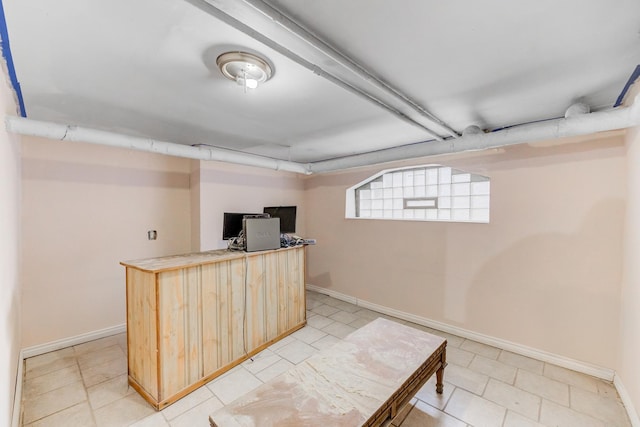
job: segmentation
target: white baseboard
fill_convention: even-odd
[[[102,338],[126,332],[126,324],[119,325],[66,338],[38,345],[25,348],[22,350],[23,358],[27,358],[54,351]]]
[[[334,291],[313,285],[307,284],[306,289],[357,305],[375,311],[455,335],[522,355],[553,364],[609,381],[613,381],[615,370],[598,366],[566,357],[486,335],[419,316],[373,303]]]
[[[619,375],[616,373],[613,381],[615,388],[616,388],[629,417],[632,427],[640,427],[640,418],[630,396]]]
[[[16,382],[14,400],[13,405],[12,420],[11,427],[20,427],[20,423],[22,404],[22,392],[24,369],[24,355],[21,349],[19,356],[18,363],[18,367],[16,375]]]

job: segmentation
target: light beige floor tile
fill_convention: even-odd
[[[130,425],[129,427],[169,427],[169,424],[161,412],[157,412],[140,420]]]
[[[466,427],[466,423],[459,420],[419,400],[414,406],[400,425],[402,427]]]
[[[518,370],[516,377],[515,385],[516,387],[557,403],[565,406],[569,406],[569,386],[565,384],[540,375],[534,374],[528,371]]]
[[[81,354],[77,356],[79,367],[84,370],[107,362],[116,359],[121,359],[126,360],[126,354],[120,346],[121,345],[117,344],[91,352]]]
[[[98,427],[119,427],[128,426],[153,414],[155,411],[138,393],[132,393],[123,398],[102,407],[94,411],[94,416]]]
[[[571,408],[575,410],[601,420],[609,427],[629,427],[630,423],[624,407],[621,402],[616,398],[612,398],[593,393],[576,386],[570,386],[570,392]]]
[[[445,412],[473,426],[494,427],[501,427],[505,417],[506,409],[501,406],[468,392],[459,388],[455,389],[445,409]]]
[[[406,418],[410,412],[417,401],[417,399],[412,399],[400,409],[394,418],[387,423],[387,425],[383,424],[383,427],[399,427]]]
[[[578,412],[574,410],[547,400],[543,399],[541,408],[540,421],[542,424],[556,427],[605,427],[605,424],[601,421],[584,414]]]
[[[100,383],[114,378],[127,373],[127,361],[125,357],[111,360],[99,365],[94,366],[81,370],[85,386],[90,387]]]
[[[307,344],[300,341],[294,340],[294,341],[279,349],[276,352],[278,355],[286,359],[290,362],[294,364],[298,364],[305,360],[313,354],[317,353],[317,349]]]
[[[323,302],[313,299],[307,298],[306,304],[306,308],[309,310],[310,310],[323,304]]]
[[[26,427],[93,427],[95,424],[90,406],[85,402],[83,402],[44,418],[31,424],[26,425]]]
[[[280,356],[268,348],[242,363],[243,367],[253,374],[255,374],[272,365],[282,359]]]
[[[328,317],[335,321],[345,324],[349,324],[353,322],[358,319],[358,318],[359,317],[352,313],[344,311],[340,311]]]
[[[310,310],[314,313],[327,317],[340,311],[340,309],[330,305],[324,304],[321,305],[317,307],[316,307],[312,310]]]
[[[65,368],[70,366],[77,365],[77,361],[72,348],[68,348],[25,359],[25,379],[29,379],[54,372],[54,371]]]
[[[616,389],[612,383],[603,380],[599,380],[597,384],[598,394],[599,394],[605,397],[614,398],[619,398],[619,396]]]
[[[541,375],[543,374],[544,362],[504,350],[502,350],[498,358],[498,361],[505,363],[509,365]]]
[[[119,344],[119,339],[118,335],[111,336],[95,340],[80,344],[73,347],[74,351],[77,356],[103,349]]]
[[[23,386],[23,398],[30,399],[40,394],[45,393],[75,382],[82,381],[82,378],[77,364],[74,364],[67,367],[39,376],[38,376],[25,380]]]
[[[452,347],[460,347],[464,343],[465,339],[456,335],[451,334],[443,331],[435,330],[434,328],[434,334],[438,336],[440,336],[446,339],[447,341],[447,349],[451,348]]]
[[[491,346],[467,339],[460,346],[461,349],[466,350],[485,357],[496,360],[499,355],[501,350],[495,347]]]
[[[336,337],[342,339],[351,333],[356,330],[356,328],[337,322],[335,322],[322,329],[323,331]]]
[[[329,299],[325,301],[325,304],[330,305],[339,309],[339,310],[351,313],[355,313],[361,309],[362,308],[358,306],[347,302],[335,299]]]
[[[504,425],[503,427],[547,427],[539,423],[514,412],[508,410]]]
[[[124,374],[107,381],[103,382],[91,387],[87,388],[88,399],[93,410],[94,410],[111,403],[135,392],[135,390],[128,385],[128,376]]]
[[[231,403],[232,401],[254,389],[262,384],[261,381],[245,369],[240,369],[222,378],[217,379],[207,384],[207,386],[222,403],[227,404]]]
[[[217,410],[223,407],[222,403],[217,398],[213,397],[172,420],[170,422],[170,427],[210,427],[209,416]]]
[[[335,321],[327,317],[320,315],[316,315],[312,317],[307,319],[307,325],[313,327],[317,329],[321,329],[326,326],[327,326]]]
[[[289,335],[276,342],[272,344],[268,347],[270,350],[275,352],[278,349],[296,340],[293,337]]]
[[[163,409],[162,412],[165,418],[170,421],[206,401],[212,398],[219,402],[213,395],[213,393],[206,387],[200,387],[171,405]]]
[[[83,386],[82,382],[76,382],[62,387],[39,395],[31,399],[24,401],[23,407],[24,411],[23,420],[25,424],[30,423],[65,409],[76,405],[87,400],[86,392]]]
[[[292,336],[296,339],[306,343],[310,344],[318,340],[327,335],[327,333],[313,327],[309,326],[305,326],[305,327],[293,333]]]
[[[362,318],[370,320],[374,320],[383,315],[379,313],[365,308],[360,308],[359,310],[353,313],[355,315],[360,318]]]
[[[449,364],[445,370],[444,375],[445,380],[451,383],[468,391],[478,395],[482,395],[489,378],[489,377],[469,369],[452,364]]]
[[[126,354],[127,346],[127,337],[126,333],[122,333],[122,334],[115,335],[116,339],[116,340]]]
[[[495,360],[487,358],[483,356],[477,355],[468,367],[472,370],[484,374],[508,384],[514,384],[517,369],[511,366]]]
[[[358,329],[366,325],[371,322],[371,320],[362,318],[355,318],[357,319],[350,323],[349,322],[349,326],[353,327],[357,329]]]
[[[340,339],[331,335],[326,335],[326,336],[317,341],[313,343],[312,342],[312,346],[320,351],[327,349],[339,342],[340,342]]]
[[[545,363],[544,371],[543,375],[549,378],[582,388],[585,390],[597,393],[597,384],[599,380],[591,376],[584,374],[551,364]]]
[[[283,373],[295,365],[285,359],[280,359],[279,361],[272,365],[255,374],[258,379],[264,382],[268,381]]]
[[[447,362],[455,364],[464,367],[468,367],[476,354],[456,347],[451,347],[447,346],[446,353]]]
[[[482,397],[518,413],[532,420],[537,420],[539,415],[541,401],[540,397],[491,378]]]
[[[448,401],[455,388],[454,385],[444,380],[443,393],[440,394],[436,392],[436,378],[434,374],[416,394],[416,398],[438,409],[443,409]],[[447,368],[445,369],[445,377],[446,375]]]

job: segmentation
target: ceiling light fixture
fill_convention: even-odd
[[[270,65],[263,59],[253,54],[245,52],[226,52],[217,57],[216,63],[223,75],[229,79],[237,82],[237,84],[243,86],[244,90],[257,88],[258,84],[266,81],[270,79],[273,73]]]

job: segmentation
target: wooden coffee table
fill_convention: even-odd
[[[354,332],[332,347],[312,357],[233,402],[210,416],[210,422],[213,427],[324,426],[379,426],[395,416],[398,412],[435,373],[437,377],[436,391],[442,394],[444,369],[446,365],[446,339],[383,318],[379,318]]]

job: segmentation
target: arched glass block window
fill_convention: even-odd
[[[422,166],[385,170],[348,189],[346,196],[346,218],[356,218],[413,220],[488,223],[490,204],[490,181],[488,177],[436,164]]]

